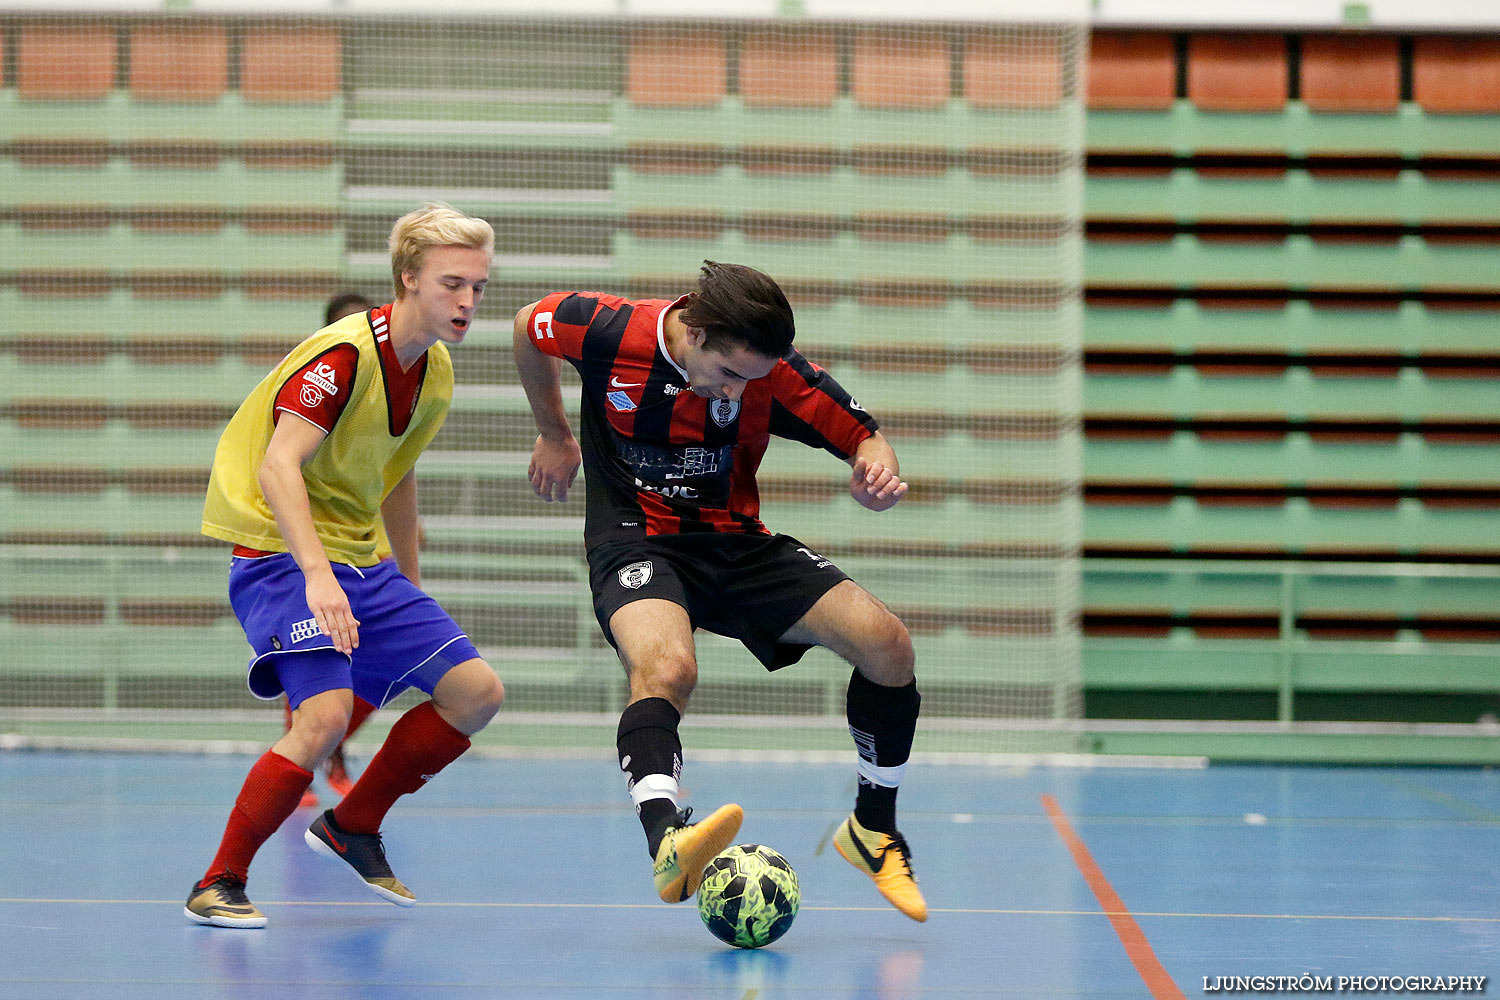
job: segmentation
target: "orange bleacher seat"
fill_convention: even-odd
[[[838,64],[835,35],[827,30],[772,28],[759,28],[748,30],[740,46],[739,68],[739,92],[747,106],[791,107],[825,107],[833,103],[838,91]]]
[[[1128,110],[1164,110],[1171,107],[1176,93],[1176,45],[1171,34],[1154,32],[1096,32],[1091,37],[1087,73],[1087,103],[1090,108]]]
[[[1426,112],[1500,114],[1500,37],[1427,36],[1413,39],[1413,98]]]
[[[139,25],[132,30],[130,52],[130,90],[135,99],[191,102],[216,100],[226,91],[228,82],[228,34],[224,26]]]
[[[688,28],[638,30],[631,35],[627,60],[626,91],[631,102],[642,107],[682,107],[709,106],[720,102],[727,90],[726,40],[722,32],[714,29]]]
[[[241,77],[241,92],[247,101],[263,103],[319,103],[328,101],[339,92],[341,81],[341,48],[339,32],[334,28],[308,27],[247,28],[243,39]]]
[[[1398,40],[1393,36],[1347,35],[1308,35],[1303,37],[1300,74],[1302,99],[1310,110],[1324,112],[1396,112],[1400,100],[1400,74]]]
[[[1199,109],[1208,111],[1265,112],[1282,110],[1288,97],[1288,70],[1285,39],[1279,35],[1257,34],[1236,34],[1232,35],[1192,35],[1188,43],[1187,89],[1189,98]]]
[[[949,99],[951,84],[950,48],[947,34],[935,31],[914,29],[898,30],[858,30],[854,42],[852,92],[857,103],[863,107],[920,110],[930,110],[943,107]]]
[[[1058,105],[1063,95],[1064,86],[1062,37],[1054,31],[1007,35],[994,31],[974,31],[967,35],[964,42],[963,89],[965,99],[972,106],[983,108],[1052,108]]]
[[[109,25],[79,24],[66,26],[32,25],[22,27],[19,49],[17,81],[19,95],[24,99],[64,100],[102,99],[114,86],[117,45],[117,30]]]

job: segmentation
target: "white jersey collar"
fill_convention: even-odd
[[[664,329],[665,318],[670,310],[684,304],[690,295],[683,295],[663,309],[658,315],[657,330],[659,348],[662,354],[677,370],[686,385],[689,378],[688,373],[676,361],[671,355],[665,342]]]

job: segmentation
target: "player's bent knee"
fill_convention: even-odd
[[[320,760],[330,754],[346,734],[350,718],[350,699],[339,700],[331,691],[329,697],[315,696],[302,702],[293,713],[290,736],[297,741],[305,755]]]
[[[675,705],[682,706],[686,704],[696,685],[698,674],[696,659],[690,655],[663,658],[646,666],[635,667],[630,672],[632,698],[655,697],[663,698]]]
[[[474,658],[461,663],[447,672],[434,688],[433,695],[434,706],[449,724],[470,736],[486,726],[498,712],[504,700],[504,686],[495,671],[482,659]]]
[[[859,665],[862,672],[874,682],[888,686],[903,686],[914,680],[915,655],[909,631],[895,614],[882,609],[866,638],[864,662]]]

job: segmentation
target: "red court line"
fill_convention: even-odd
[[[1185,1000],[1184,996],[1158,960],[1144,934],[1108,881],[1082,840],[1073,829],[1066,816],[1053,796],[1045,794],[1040,797],[1051,821],[1072,855],[1076,865],[1112,925],[1130,960],[1156,1000]]]

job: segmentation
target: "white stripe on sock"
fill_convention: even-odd
[[[636,781],[630,789],[630,794],[633,804],[639,807],[642,802],[652,799],[666,798],[676,805],[680,794],[679,784],[676,780],[666,774],[649,774]]]
[[[858,765],[858,773],[861,779],[873,785],[894,788],[899,787],[907,767],[906,763],[894,766],[880,767],[861,759]]]

